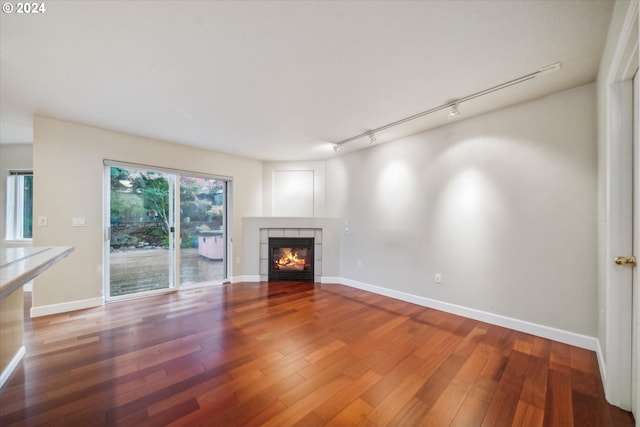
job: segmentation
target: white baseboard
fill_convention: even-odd
[[[20,362],[24,356],[26,351],[25,347],[21,346],[8,364],[4,369],[0,375],[0,388],[2,388],[7,380],[8,380],[10,376],[17,367]]]
[[[30,314],[32,318],[68,312],[73,311],[101,306],[104,304],[104,298],[102,297],[80,300],[79,300],[56,304],[32,307],[30,311]]]
[[[599,362],[601,359],[601,352],[599,342],[597,338],[551,327],[513,318],[453,304],[415,295],[378,286],[343,278],[330,278],[332,283],[337,283],[423,306],[484,322],[571,345],[597,352]],[[601,372],[605,372],[602,369],[603,362],[601,362]]]
[[[243,276],[239,276],[231,277],[231,283],[248,282],[260,282],[260,275],[245,275]]]

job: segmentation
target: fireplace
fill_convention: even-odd
[[[310,281],[314,281],[314,238],[308,238],[286,237],[282,238],[270,237],[268,242],[269,266],[268,280],[281,280]]]

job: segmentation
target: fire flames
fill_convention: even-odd
[[[299,258],[297,252],[293,252],[290,250],[286,250],[279,259],[275,261],[277,268],[281,269],[296,270],[303,270],[305,266],[306,262],[305,258]]]

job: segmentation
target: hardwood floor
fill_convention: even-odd
[[[632,415],[605,403],[596,357],[593,352],[339,285],[283,282],[234,284],[119,302],[102,307],[25,321],[27,356],[0,392],[0,426],[45,424],[49,426],[129,425],[294,426],[519,426],[633,426]]]

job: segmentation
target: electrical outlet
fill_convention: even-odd
[[[435,273],[434,282],[437,284],[441,284],[442,280],[442,277],[440,273]]]
[[[358,269],[362,269],[363,268],[363,264],[362,261],[358,260],[360,261],[357,261],[357,267]]]
[[[45,216],[39,216],[38,219],[38,226],[39,226],[43,227],[48,226],[48,218]]]

